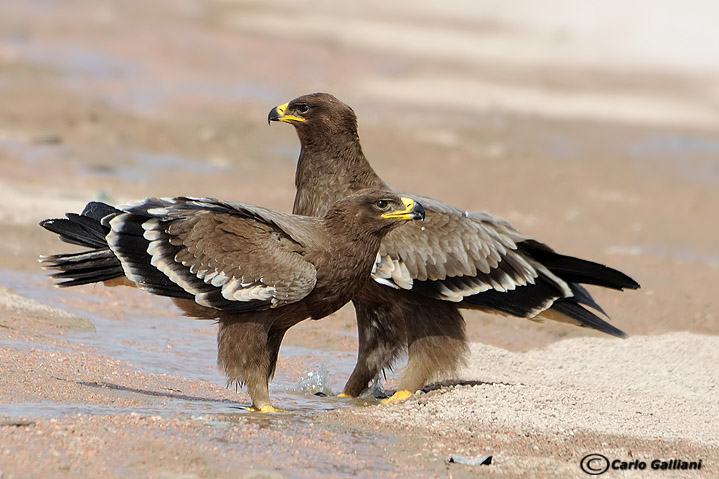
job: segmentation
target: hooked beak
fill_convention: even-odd
[[[416,220],[418,219],[423,221],[425,217],[425,208],[419,203],[410,198],[404,197],[400,197],[405,207],[404,209],[386,213],[381,216],[384,218],[398,218],[404,220]]]
[[[305,118],[297,117],[299,116],[285,114],[288,106],[287,102],[285,104],[274,107],[268,114],[268,126],[271,121],[278,121],[288,123],[293,122],[291,121],[301,122],[305,121]]]

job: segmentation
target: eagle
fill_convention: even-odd
[[[279,411],[270,402],[268,383],[274,373],[280,345],[286,330],[304,319],[322,319],[346,304],[369,279],[382,238],[404,221],[425,218],[421,203],[385,190],[367,189],[332,202],[321,216],[310,217],[287,214],[247,204],[194,197],[149,198],[131,205],[117,208],[101,202],[90,202],[80,214],[68,213],[65,218],[43,220],[40,226],[59,235],[61,240],[83,247],[83,251],[40,257],[42,264],[61,287],[103,282],[108,285],[127,284],[153,294],[169,297],[189,316],[218,321],[218,364],[228,377],[228,384],[246,385],[252,402],[251,410],[265,412]]]
[[[618,290],[639,288],[639,284],[624,273],[601,264],[558,253],[548,246],[521,233],[505,220],[484,212],[470,212],[421,195],[414,195],[426,208],[426,220],[420,225],[406,224],[390,233],[383,240],[372,271],[372,280],[352,299],[356,312],[359,342],[357,363],[342,392],[343,396],[358,396],[383,369],[390,367],[404,349],[409,360],[400,378],[397,391],[387,402],[406,399],[434,378],[453,374],[462,363],[468,348],[461,308],[475,309],[536,320],[547,318],[591,328],[618,337],[627,335],[597,314],[606,315],[582,284],[590,284]],[[363,153],[358,133],[356,115],[351,108],[330,94],[316,93],[299,97],[270,111],[267,120],[291,124],[295,129],[301,145],[296,171],[293,214],[323,216],[328,204],[364,188],[392,189],[374,171]]]

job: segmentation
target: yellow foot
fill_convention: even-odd
[[[339,394],[338,393],[337,397],[342,398],[352,398],[354,397],[350,395],[343,392]]]
[[[399,390],[390,397],[380,401],[384,404],[388,404],[403,401],[409,398],[414,394],[407,390]]]
[[[258,408],[254,406],[247,407],[248,411],[265,413],[278,412],[289,412],[286,410],[273,407],[275,406],[269,405],[265,405],[259,408]]]

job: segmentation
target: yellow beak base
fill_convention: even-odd
[[[405,197],[400,198],[405,207],[404,209],[382,214],[382,218],[396,218],[406,220],[424,219],[425,215],[425,211],[421,204],[417,203],[413,199]]]
[[[303,122],[307,119],[292,115],[286,114],[288,104],[286,103],[273,108],[270,112],[268,117],[268,121],[278,121],[288,123],[295,121],[296,122]]]

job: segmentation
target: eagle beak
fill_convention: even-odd
[[[275,107],[268,113],[268,126],[271,121],[277,121],[289,123],[293,121],[304,122],[306,118],[302,118],[294,115],[289,115],[285,114],[288,105],[287,103]]]
[[[397,218],[405,220],[416,220],[418,219],[423,221],[425,218],[425,208],[419,203],[410,198],[405,197],[401,197],[401,200],[405,207],[404,209],[386,213],[381,216],[384,218]]]

